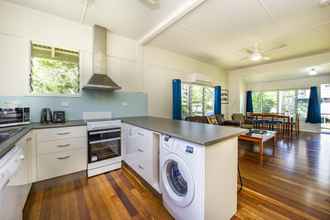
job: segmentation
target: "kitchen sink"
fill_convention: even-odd
[[[9,139],[11,137],[15,135],[24,129],[24,127],[21,127],[17,128],[1,129],[0,132],[0,144],[5,141]]]

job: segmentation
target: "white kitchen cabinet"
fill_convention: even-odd
[[[37,160],[37,177],[38,181],[69,174],[87,169],[87,133],[86,126],[78,126],[74,127],[53,128],[36,130]]]
[[[134,170],[145,180],[152,186],[157,190],[159,190],[158,185],[158,174],[159,142],[159,135],[152,131],[134,126],[126,124],[124,124],[123,135],[124,139],[123,144],[125,151],[124,161]]]
[[[35,152],[35,148],[33,136],[33,132],[31,131],[19,140],[15,145],[18,147],[23,149],[24,158],[20,167],[18,171],[15,176],[10,179],[9,186],[11,186],[12,191],[15,192],[14,197],[16,198],[9,198],[12,200],[12,204],[16,204],[14,208],[20,210],[21,214],[23,211],[24,205],[27,198],[29,194],[33,180],[33,173],[35,166],[35,158],[33,154]]]
[[[74,150],[79,149],[86,145],[86,138],[82,137],[78,137],[80,138],[69,138],[56,140],[44,142],[38,142],[40,143],[38,146],[38,151],[39,155],[44,154],[53,153],[62,152],[65,150]]]
[[[38,161],[39,166],[38,171],[39,180],[42,180],[51,178],[68,174],[74,173],[86,169],[86,165],[87,161],[86,159],[87,155],[87,149],[80,149],[82,150],[61,151],[63,152],[52,153],[39,156],[39,163]]]
[[[40,142],[54,141],[62,139],[81,137],[86,137],[87,135],[87,133],[86,126],[74,126],[72,127],[63,127],[57,128],[41,129],[37,130],[37,140],[38,144]]]
[[[22,165],[15,177],[11,179],[11,184],[16,185],[30,185],[33,181],[33,174],[35,167],[36,160],[35,155],[33,155],[35,152],[35,147],[33,137],[33,133],[31,130],[30,132],[19,140],[15,145],[22,148],[23,149],[24,157]]]

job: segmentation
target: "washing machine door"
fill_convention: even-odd
[[[189,205],[193,201],[195,192],[195,186],[191,172],[188,167],[185,163],[180,157],[173,153],[167,155],[165,159],[163,164],[161,173],[162,177],[162,181],[165,192],[175,205],[181,207],[185,207]]]

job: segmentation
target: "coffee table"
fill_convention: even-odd
[[[259,147],[259,155],[260,155],[259,159],[261,163],[263,162],[264,150],[264,143],[268,141],[273,141],[273,155],[274,155],[276,143],[276,132],[274,131],[265,130],[257,129],[250,129],[247,133],[241,134],[238,138],[239,140],[244,141],[251,142],[258,145]]]

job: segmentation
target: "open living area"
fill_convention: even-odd
[[[71,0],[0,0],[0,220],[247,220],[330,220],[330,0]]]

